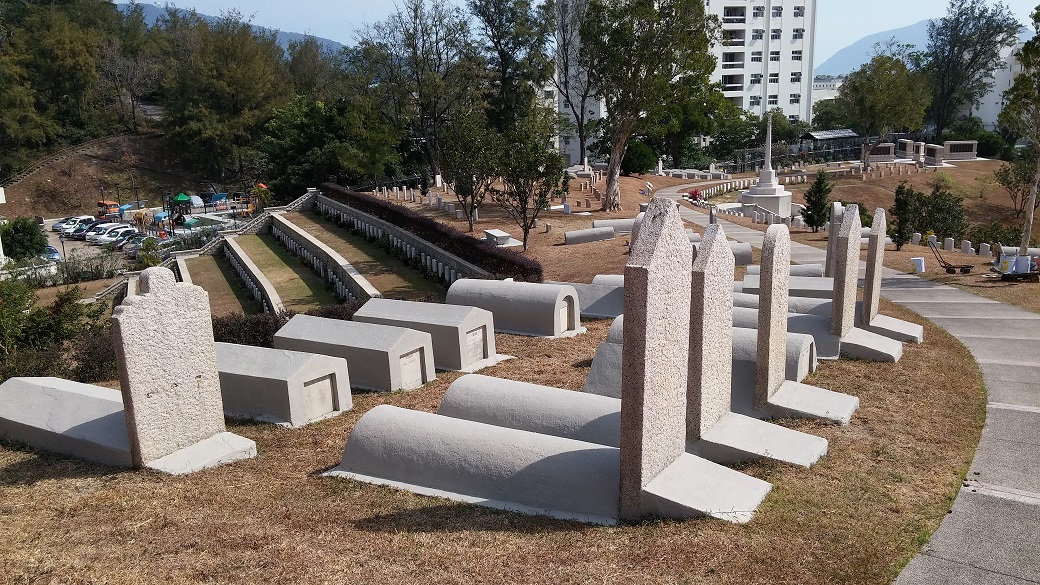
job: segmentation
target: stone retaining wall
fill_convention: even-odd
[[[279,212],[271,215],[271,233],[292,253],[306,260],[310,267],[324,280],[331,283],[336,293],[343,298],[365,301],[371,298],[381,298],[382,294],[342,256],[334,250],[285,218]]]
[[[490,277],[490,273],[445,251],[399,227],[324,196],[316,195],[316,206],[319,212],[333,215],[338,221],[347,223],[365,234],[379,238],[386,237],[394,247],[401,250],[410,258],[418,260],[421,265],[435,274],[449,285],[460,278],[475,278],[482,279]]]

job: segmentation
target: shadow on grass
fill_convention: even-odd
[[[21,443],[6,440],[0,441],[0,445],[9,451],[30,454],[31,457],[0,467],[0,486],[26,486],[53,480],[97,478],[119,474],[132,470],[128,468],[112,467],[71,458],[63,455],[35,449]]]
[[[375,515],[355,521],[353,525],[356,529],[368,532],[389,533],[407,532],[420,533],[441,533],[478,531],[493,532],[508,532],[522,534],[538,534],[550,532],[581,532],[593,528],[580,522],[556,519],[543,516],[532,516],[473,505],[445,503],[437,505]]]

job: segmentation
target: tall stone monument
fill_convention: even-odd
[[[778,181],[776,173],[771,166],[772,144],[772,136],[771,113],[767,117],[767,133],[765,146],[764,165],[760,173],[758,184],[741,193],[741,203],[757,205],[779,218],[787,218],[791,216],[791,204],[792,194],[783,187]]]
[[[131,448],[134,464],[174,474],[182,474],[256,456],[256,446],[254,441],[226,432],[207,291],[198,286],[177,282],[171,270],[156,267],[145,270],[140,277],[141,293],[125,300],[113,313],[117,358]]]
[[[692,247],[672,200],[656,197],[651,200],[625,269],[624,303],[626,316],[622,373],[620,517],[627,519],[638,519],[648,514],[642,502],[644,488],[685,452],[685,426],[691,290],[690,269],[693,259]]]
[[[845,208],[838,234],[835,261],[831,327],[830,333],[842,339],[855,327],[855,313],[857,297],[858,273],[860,257],[861,224],[859,214],[858,205],[852,204]]]
[[[776,224],[768,228],[763,242],[760,281],[760,302],[758,314],[757,366],[756,375],[755,404],[757,408],[764,408],[772,395],[782,384],[785,379],[786,353],[788,326],[788,295],[790,271],[790,239],[786,225]]]
[[[733,307],[732,282],[735,265],[734,258],[721,225],[707,225],[692,271],[692,290],[690,319],[689,386],[687,410],[687,440],[698,440],[720,420],[731,412],[732,347],[733,339],[732,313]]]

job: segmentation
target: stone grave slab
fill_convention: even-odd
[[[381,391],[410,390],[421,386],[435,379],[432,340],[429,333],[399,327],[316,317],[297,314],[274,335],[274,348],[340,357],[347,361],[352,387]]]
[[[582,305],[577,290],[565,283],[536,283],[475,279],[460,279],[451,285],[446,296],[446,304],[475,307],[489,311],[493,316],[495,332],[542,337],[570,337],[586,332],[580,322]]]

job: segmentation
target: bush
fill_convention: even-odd
[[[36,257],[43,252],[47,245],[48,240],[46,235],[32,218],[19,217],[0,227],[0,239],[3,243],[5,255],[17,261]]]
[[[220,342],[261,347],[272,347],[274,334],[294,316],[295,312],[287,310],[277,313],[264,313],[249,315],[238,313],[212,317],[212,321],[215,341]]]
[[[651,147],[641,141],[637,140],[629,143],[624,156],[621,162],[621,173],[625,175],[638,174],[643,174],[653,169],[657,161],[657,156],[653,151]]]
[[[821,170],[805,194],[806,206],[802,213],[802,217],[805,222],[815,233],[828,222],[830,211],[830,194],[833,188],[829,180],[827,173]]]
[[[487,271],[496,277],[511,277],[517,280],[532,282],[543,282],[543,269],[539,262],[516,251],[499,247],[473,237],[409,209],[362,193],[358,193],[331,183],[325,183],[320,187],[329,198],[394,225],[426,241],[439,248]]]
[[[979,243],[1000,243],[1006,245],[1018,245],[1022,238],[1021,228],[1013,226],[1005,226],[995,221],[988,224],[972,224],[965,233],[964,237],[977,245]]]
[[[118,369],[116,357],[114,332],[110,326],[102,326],[83,331],[79,336],[71,341],[69,345],[71,366],[67,376],[72,380],[84,383],[95,383],[115,379],[118,375]]]
[[[358,310],[364,305],[364,301],[349,300],[340,304],[334,305],[326,305],[308,310],[305,314],[307,315],[325,318],[345,320],[350,321],[354,314]]]

